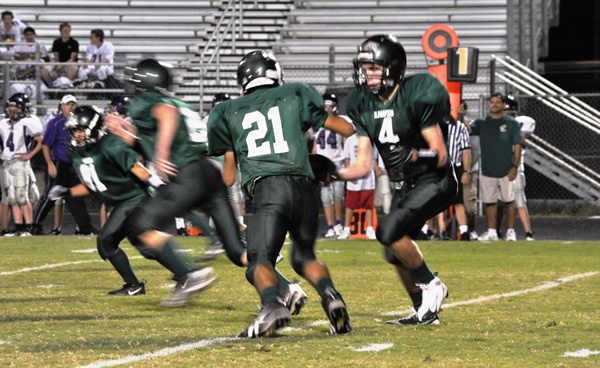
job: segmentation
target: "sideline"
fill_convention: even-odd
[[[115,366],[157,357],[170,355],[182,351],[219,344],[228,341],[242,340],[240,338],[224,337],[215,337],[213,338],[205,339],[190,343],[167,348],[155,352],[129,356],[122,359],[98,361],[85,366],[80,366],[76,368],[98,368]],[[547,282],[539,286],[521,290],[505,293],[492,295],[454,303],[444,304],[444,308],[449,308],[461,305],[466,305],[484,302],[497,299],[515,296],[548,289],[556,287],[568,282],[597,275],[599,272],[589,272],[580,274],[573,275]],[[405,314],[410,312],[410,310],[402,311],[389,312],[380,315],[390,315]],[[286,328],[281,330],[282,332],[286,331],[290,332],[303,329],[302,328]],[[327,322],[326,321],[317,321],[309,325],[323,324]],[[381,347],[375,344],[373,346]],[[391,348],[386,346],[385,348]]]

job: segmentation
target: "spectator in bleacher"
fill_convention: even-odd
[[[478,118],[467,127],[470,134],[479,136],[481,141],[481,158],[482,174],[480,180],[481,199],[485,206],[485,211],[488,227],[488,231],[479,239],[495,241],[499,238],[497,232],[497,201],[499,200],[505,203],[507,214],[507,227],[506,240],[511,241],[516,240],[516,234],[514,229],[516,216],[516,208],[514,200],[514,181],[518,173],[517,169],[520,161],[522,140],[519,123],[513,118],[504,114],[504,105],[503,96],[499,93],[493,93],[489,100],[490,115]]]
[[[89,65],[79,68],[79,78],[82,82],[94,87],[98,86],[98,81],[104,81],[106,78],[114,73],[114,65],[113,67],[115,50],[112,43],[104,40],[104,33],[102,29],[92,29],[90,36],[90,44],[88,44],[86,54],[86,63],[104,63],[108,65]],[[104,87],[103,83],[100,83],[100,88]]]
[[[14,14],[10,11],[7,10],[2,12],[1,16],[2,18],[2,26],[0,29],[0,42],[21,42],[21,31],[18,27],[13,24]],[[4,59],[13,57],[15,52],[14,46],[6,45],[0,45],[0,58]]]
[[[463,182],[463,201],[467,218],[467,224],[469,228],[469,240],[477,240],[478,236],[475,224],[477,208],[478,187],[480,162],[480,149],[479,136],[469,135],[470,145],[471,166],[468,172],[470,177],[468,182]],[[462,100],[457,110],[458,118],[457,120],[467,127],[472,120],[466,117],[468,106],[464,100]]]
[[[52,50],[54,57],[54,61],[62,63],[78,61],[79,45],[78,41],[71,37],[71,26],[66,22],[59,25],[60,37],[54,40]],[[59,81],[55,87],[72,87],[72,81],[75,77],[78,69],[77,65],[63,65],[57,64],[50,68],[44,68],[42,71],[42,77],[48,86],[53,86],[57,80]],[[64,81],[63,76],[69,79]]]
[[[35,39],[36,33],[32,27],[27,27],[24,31],[25,42],[36,43],[39,47],[39,56],[40,60],[47,62],[50,60],[47,50],[44,43]],[[35,61],[36,55],[36,45],[19,45],[15,47],[15,54],[14,59],[20,61]],[[31,79],[35,78],[35,65],[18,65],[15,73],[17,79]]]

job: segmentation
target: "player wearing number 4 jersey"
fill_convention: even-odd
[[[113,114],[106,117],[110,129],[132,143],[136,143],[145,159],[154,166],[157,175],[163,178],[167,184],[158,188],[154,197],[142,203],[134,212],[130,226],[132,243],[145,248],[164,266],[173,272],[177,284],[171,295],[161,302],[164,306],[173,307],[185,305],[192,295],[210,286],[216,277],[211,267],[204,267],[195,271],[175,250],[179,244],[174,237],[160,230],[176,216],[180,216],[197,207],[203,210],[214,219],[217,231],[224,244],[228,256],[238,267],[243,265],[242,257],[245,250],[240,240],[238,226],[227,198],[227,191],[218,168],[207,159],[207,130],[199,115],[182,102],[168,95],[171,82],[170,66],[149,58],[138,63],[135,68],[131,68],[128,82],[134,85],[136,91],[134,99],[128,107],[134,127]]]
[[[226,174],[236,170],[235,161],[239,159],[243,185],[252,199],[254,214],[248,222],[247,235],[248,260],[249,264],[245,275],[259,293],[263,309],[250,326],[239,335],[243,337],[270,336],[277,328],[289,323],[291,315],[283,306],[283,301],[277,287],[278,280],[273,268],[288,231],[293,242],[291,259],[294,270],[314,286],[322,299],[322,305],[331,323],[330,332],[335,333],[346,333],[352,329],[343,298],[336,290],[325,265],[316,258],[314,247],[318,226],[319,199],[308,157],[308,152],[305,140],[305,132],[312,127],[316,130],[322,126],[346,135],[353,133],[353,127],[340,117],[330,116],[325,112],[321,97],[314,88],[304,84],[293,84],[283,85],[283,75],[280,65],[271,52],[255,51],[246,55],[238,65],[237,78],[243,94],[241,98],[223,102],[211,110],[208,123],[209,131],[210,153],[216,155],[225,154],[225,166]]]
[[[359,139],[356,163],[339,173],[344,180],[352,180],[363,176],[372,170],[372,143],[375,145],[384,162],[391,181],[405,181],[402,190],[394,194],[389,215],[379,221],[375,235],[385,248],[387,261],[393,264],[413,302],[415,313],[407,318],[390,321],[395,324],[439,324],[438,314],[447,295],[447,288],[429,269],[414,239],[427,219],[434,216],[451,204],[457,194],[457,180],[449,160],[440,127],[450,113],[448,92],[437,78],[428,74],[419,74],[405,78],[406,56],[403,46],[392,36],[378,35],[368,39],[359,46],[357,57],[354,61],[354,79],[357,89],[348,96],[347,103],[349,116],[355,124]]]

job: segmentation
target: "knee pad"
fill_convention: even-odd
[[[128,235],[128,239],[133,246],[137,249],[144,258],[152,260],[156,260],[157,258],[157,252],[152,248],[146,246],[140,241],[139,240],[137,236]]]
[[[114,241],[111,237],[104,236],[100,233],[97,238],[97,249],[100,256],[103,260],[107,260],[111,256],[113,255],[118,248],[118,242],[116,245]]]
[[[304,276],[303,271],[303,267],[307,262],[315,260],[316,258],[313,248],[301,250],[299,246],[294,244],[292,250],[291,265],[295,272],[299,275]]]
[[[256,268],[259,264],[263,264],[268,265],[274,267],[274,265],[265,261],[256,261],[258,262],[253,262],[249,263],[245,273],[246,278],[250,283],[250,284],[254,285],[254,280],[253,278]]]
[[[343,181],[336,181],[332,183],[333,191],[333,197],[334,201],[343,201],[345,192],[345,182]]]
[[[16,196],[16,202],[20,205],[26,205],[29,201],[29,187],[28,189],[29,179],[28,172],[22,167],[16,167],[14,170],[14,184]]]
[[[394,254],[388,247],[384,247],[383,250],[383,254],[384,258],[388,263],[399,266],[399,265],[403,265],[403,264]]]

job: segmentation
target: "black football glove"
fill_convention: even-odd
[[[318,154],[310,154],[309,157],[310,164],[315,177],[315,182],[321,186],[325,186],[329,184],[335,180],[339,180],[339,176],[337,172],[337,168],[333,162],[325,156]]]

